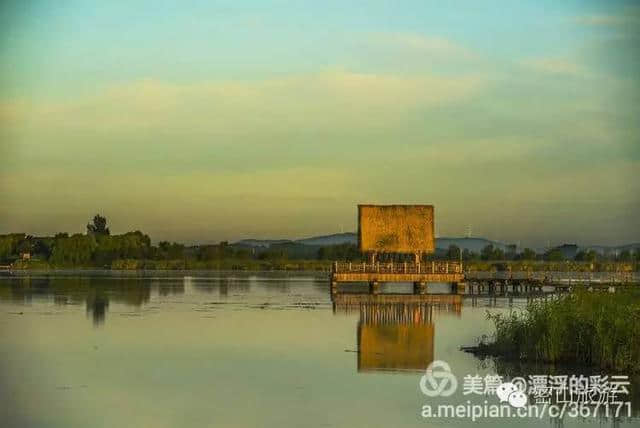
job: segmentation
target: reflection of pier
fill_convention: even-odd
[[[431,314],[433,309],[460,314],[462,305],[462,296],[450,294],[423,294],[419,295],[401,294],[362,294],[338,293],[332,295],[334,313],[338,312],[349,313],[357,311],[361,314],[361,321],[374,323],[391,322],[418,322],[419,318],[426,322],[431,322]],[[428,308],[429,318],[415,317],[415,313],[426,313]],[[411,313],[411,318],[406,317]]]
[[[462,304],[462,295],[445,295],[375,294],[362,294],[332,293],[333,309],[335,313],[351,313],[358,312],[360,316],[357,329],[358,361],[358,372],[383,371],[423,371],[434,359],[434,348],[435,326],[433,322],[434,312],[442,311],[453,312],[460,315]]]

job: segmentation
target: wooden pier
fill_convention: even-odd
[[[384,263],[380,262],[366,263],[334,262],[332,266],[331,277],[332,290],[337,290],[338,283],[345,282],[363,282],[368,283],[372,291],[375,291],[379,284],[383,282],[406,282],[413,283],[418,290],[426,289],[428,282],[436,282],[457,284],[464,280],[464,276],[461,263],[453,261],[430,261],[432,262],[412,263],[407,262],[401,263]]]
[[[368,283],[370,293],[377,294],[380,289],[380,283],[389,282],[408,282],[414,284],[414,295],[424,294],[428,292],[428,283],[451,283],[451,292],[462,294],[516,295],[555,292],[568,292],[580,289],[595,291],[612,291],[634,287],[640,287],[640,274],[636,272],[485,272],[464,272],[462,264],[454,261],[433,261],[418,263],[363,263],[333,262],[330,280],[332,293],[337,293],[339,283],[350,282]]]
[[[631,272],[465,272],[465,285],[468,294],[488,294],[492,295],[523,294],[550,292],[568,292],[581,289],[592,291],[603,291],[612,292],[616,290],[640,286],[640,278],[637,273]]]

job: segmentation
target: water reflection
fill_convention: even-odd
[[[491,323],[486,319],[486,311],[507,313],[511,308],[523,307],[527,299],[446,294],[449,287],[429,287],[430,294],[412,294],[411,284],[382,284],[380,295],[363,293],[361,284],[341,287],[342,293],[332,295],[326,277],[313,277],[312,274],[189,272],[143,274],[80,275],[77,273],[0,278],[0,347],[8,357],[0,369],[4,384],[12,387],[9,397],[17,397],[5,409],[19,409],[36,398],[53,406],[24,406],[24,414],[42,423],[23,423],[15,426],[74,426],[75,420],[89,421],[115,399],[120,409],[105,416],[104,426],[202,426],[212,421],[213,408],[216,426],[423,426],[445,423],[455,427],[468,426],[472,422],[457,418],[429,422],[415,419],[420,406],[426,402],[418,387],[419,378],[432,360],[439,359],[450,363],[461,385],[464,375],[496,373],[506,378],[536,374],[584,374],[592,373],[584,368],[513,366],[500,361],[481,361],[459,350],[461,345],[470,345],[482,334],[491,334]],[[566,417],[564,420],[510,420],[509,426],[609,426],[618,424],[619,419],[584,420]],[[475,404],[485,397],[464,395],[461,387],[445,403],[464,404],[470,399]],[[640,407],[637,394],[632,395],[632,407],[636,416]],[[480,426],[496,426],[495,420],[476,421]],[[175,419],[176,396],[181,407],[179,419]],[[632,391],[638,391],[638,378],[632,380]],[[183,418],[184,413],[195,415],[190,421]],[[629,426],[638,419],[623,420]]]
[[[92,315],[94,325],[97,326],[104,322],[109,304],[109,299],[103,290],[92,290],[92,292],[87,295],[86,302],[86,312],[88,316]]]
[[[252,282],[256,282],[251,277],[247,278],[238,278],[231,276],[223,276],[221,277],[193,278],[189,277],[188,282],[196,289],[204,292],[211,293],[217,290],[220,297],[225,297],[236,294],[246,294],[250,292]]]
[[[52,301],[56,306],[77,305],[85,304],[87,316],[91,318],[95,326],[101,326],[106,321],[110,303],[115,303],[138,308],[149,302],[153,290],[160,296],[184,294],[187,278],[164,278],[159,281],[142,281],[138,278],[132,277],[109,277],[105,278],[44,276],[38,277],[25,276],[12,278],[0,287],[0,301],[6,301],[18,304],[31,305],[36,302]]]
[[[359,372],[375,372],[379,371],[394,372],[420,372],[425,370],[434,359],[434,347],[435,333],[434,312],[449,312],[459,317],[461,313],[462,299],[460,295],[431,295],[344,293],[332,293],[333,313],[359,313],[359,320],[357,326],[357,348],[358,362],[357,367]]]

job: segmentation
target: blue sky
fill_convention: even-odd
[[[245,237],[296,237],[354,229],[356,203],[435,203],[438,233],[458,236],[471,224],[478,235],[536,245],[564,241],[613,243],[640,240],[638,166],[639,144],[640,9],[635,2],[595,1],[472,2],[159,2],[32,2],[3,2],[0,18],[0,124],[0,189],[5,195],[5,209],[0,214],[0,233],[19,230],[31,233],[79,230],[94,211],[106,213],[115,231],[143,229],[157,239],[212,242]]]

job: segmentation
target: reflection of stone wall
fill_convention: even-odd
[[[360,250],[366,252],[411,253],[430,253],[434,251],[434,209],[432,205],[358,205],[358,237]]]
[[[372,325],[360,323],[358,327],[358,371],[396,371],[400,370],[415,371],[425,370],[434,358],[434,324],[388,324]]]

